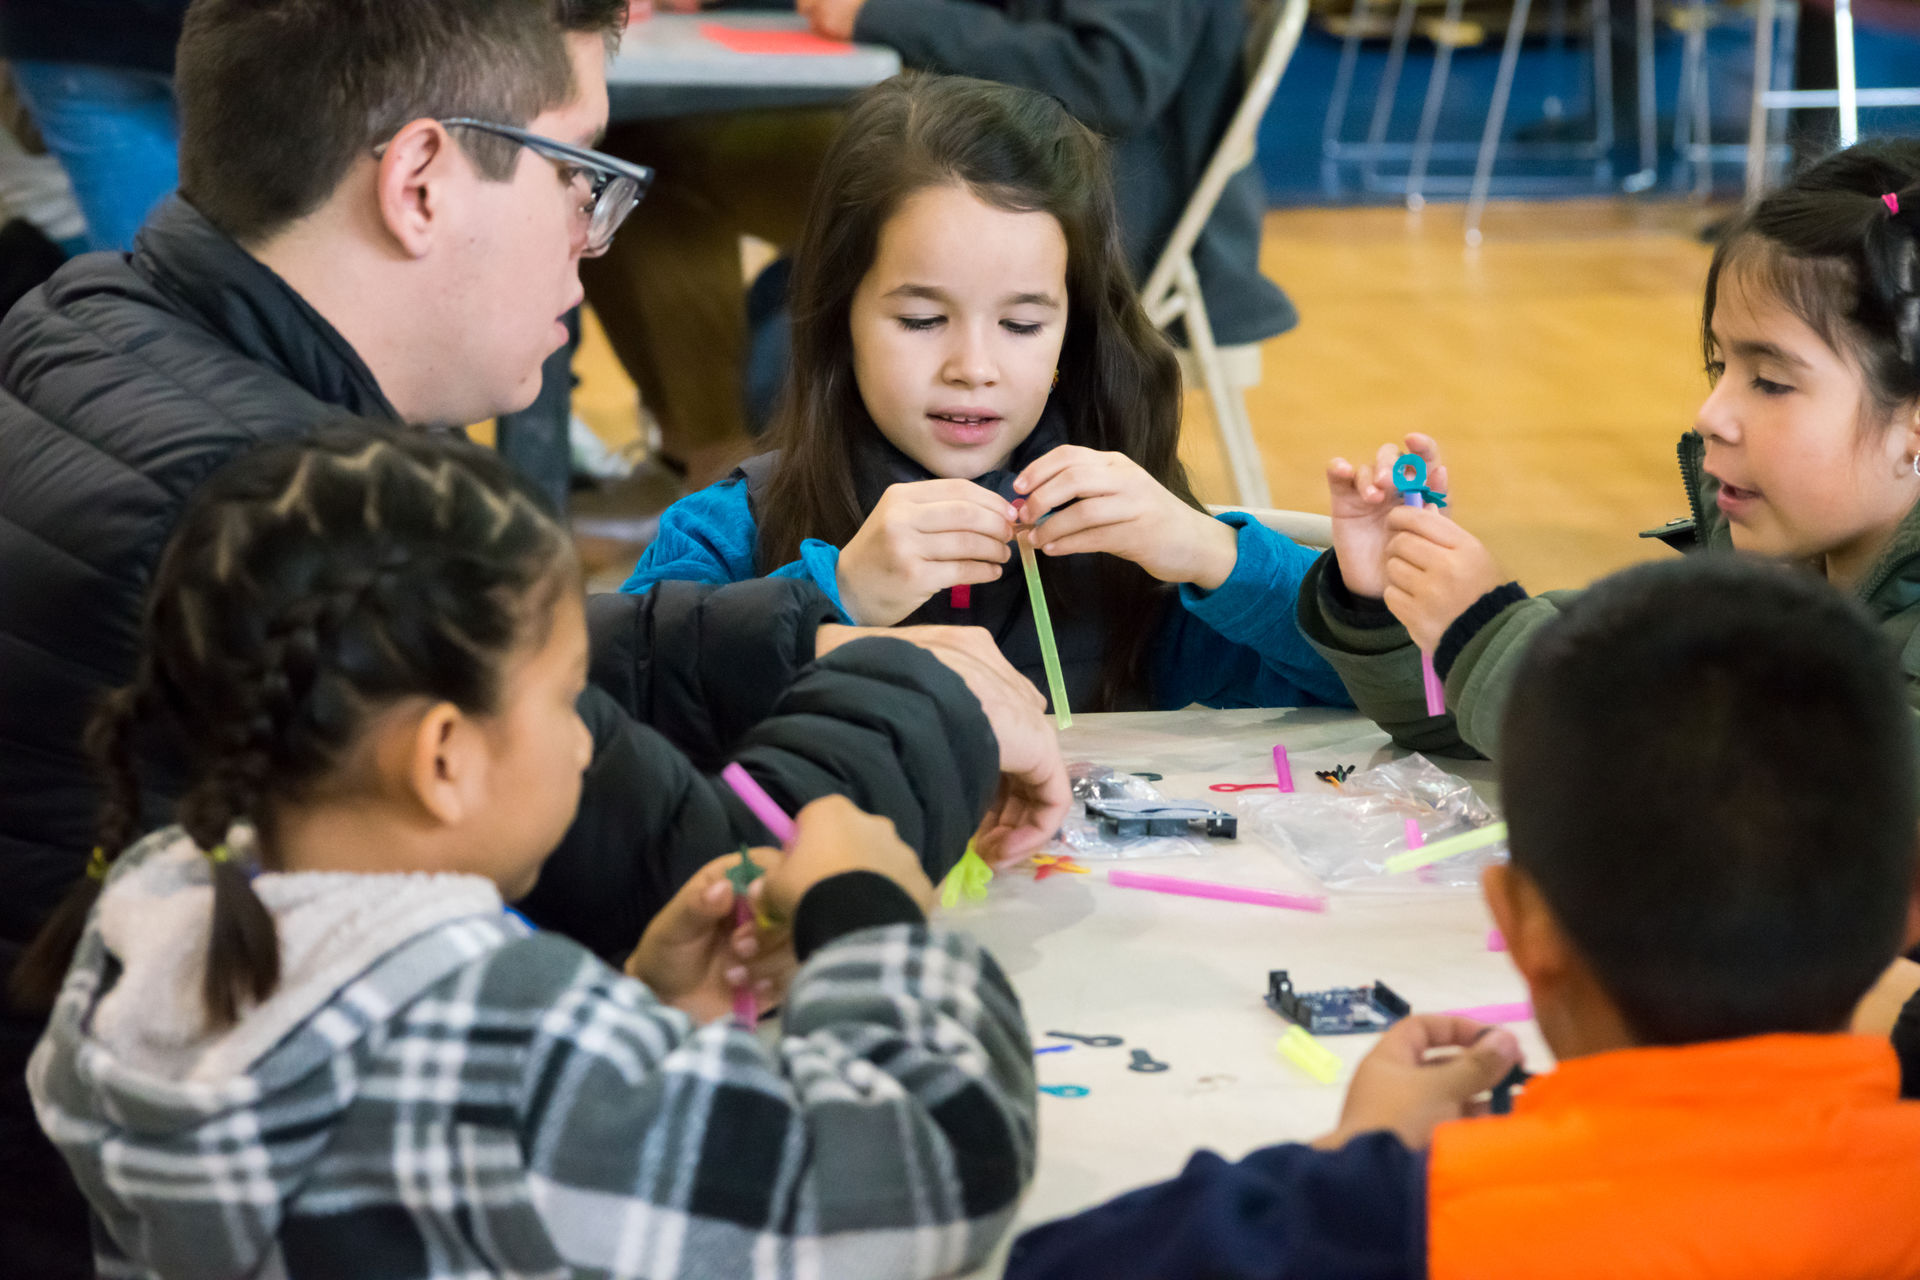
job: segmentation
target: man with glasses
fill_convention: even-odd
[[[225,461],[256,442],[307,435],[343,414],[453,428],[527,406],[581,296],[580,259],[603,250],[645,191],[651,172],[590,149],[608,119],[604,61],[628,10],[619,0],[193,0],[177,56],[182,190],[149,218],[131,255],[92,254],[71,263],[0,322],[0,871],[0,970],[11,962],[87,863],[98,797],[81,738],[98,695],[131,677],[142,593],[165,541],[195,488]],[[595,687],[581,703],[597,744],[578,819],[524,910],[618,962],[656,909],[700,864],[766,833],[708,774],[738,755],[785,804],[835,791],[890,818],[936,873],[960,853],[997,784],[1025,812],[1024,838],[1039,843],[1066,808],[1065,768],[1028,687],[986,642],[949,634],[849,645],[830,602],[807,587],[778,580],[592,601]],[[33,1126],[21,1075],[38,1020],[9,1014],[0,1031],[0,1272],[47,1279],[91,1274],[83,1209],[62,1166]],[[164,748],[143,756],[156,825],[170,795]]]

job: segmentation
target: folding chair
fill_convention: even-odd
[[[1189,348],[1181,353],[1184,371],[1198,370],[1210,401],[1239,500],[1252,507],[1268,507],[1271,498],[1244,397],[1244,389],[1260,381],[1260,353],[1257,343],[1221,348],[1216,342],[1192,258],[1193,249],[1230,179],[1255,160],[1257,130],[1299,41],[1308,10],[1307,0],[1253,0],[1249,40],[1251,70],[1246,92],[1142,291],[1145,309],[1154,326],[1163,329],[1183,319]]]
[[[1861,107],[1920,106],[1920,88],[1896,87],[1860,89],[1856,80],[1851,0],[1834,0],[1837,86],[1834,90],[1773,90],[1778,60],[1773,55],[1778,0],[1757,0],[1754,73],[1755,91],[1751,110],[1746,173],[1746,193],[1749,200],[1759,197],[1769,183],[1778,138],[1769,138],[1769,113],[1797,107],[1838,107],[1840,148],[1852,146],[1858,139],[1858,111]],[[1795,10],[1790,5],[1786,11],[1790,24]]]
[[[1239,511],[1251,516],[1260,523],[1303,546],[1318,549],[1326,549],[1332,547],[1332,528],[1330,516],[1300,511],[1268,508],[1258,509],[1230,506],[1210,505],[1208,510],[1215,515]]]

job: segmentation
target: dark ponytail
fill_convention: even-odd
[[[171,539],[151,588],[135,681],[107,697],[88,728],[87,749],[107,782],[98,846],[87,871],[16,966],[12,982],[16,1002],[44,1010],[55,1000],[109,866],[145,829],[133,744],[155,730],[180,747],[188,783],[174,817],[207,858],[213,903],[203,995],[209,1024],[223,1028],[278,987],[281,961],[273,918],[250,883],[255,870],[275,866],[275,805],[299,798],[350,753],[370,716],[403,697],[426,697],[480,716],[497,710],[503,667],[517,645],[543,642],[555,601],[579,580],[569,541],[540,499],[490,452],[448,437],[349,422],[303,441],[268,446],[234,462],[203,486]]]
[[[105,694],[86,728],[83,747],[106,786],[98,818],[98,840],[83,875],[65,895],[15,965],[9,977],[9,996],[20,1011],[45,1014],[55,1000],[113,861],[136,839],[140,829],[140,795],[130,744],[137,715],[136,700],[140,681],[132,685]]]
[[[1920,140],[1892,139],[1862,143],[1824,158],[1779,190],[1762,198],[1734,223],[1716,251],[1707,279],[1701,335],[1709,364],[1715,362],[1711,326],[1723,272],[1732,269],[1781,302],[1836,351],[1856,359],[1864,375],[1870,406],[1881,422],[1899,408],[1920,399]]]

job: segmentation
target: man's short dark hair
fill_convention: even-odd
[[[1900,946],[1916,872],[1916,753],[1905,687],[1891,648],[1863,609],[1810,573],[1728,555],[1641,566],[1599,582],[1538,634],[1522,663],[1506,712],[1500,772],[1515,867],[1534,880],[1572,942],[1642,1043],[1672,1045],[1780,1032],[1837,1030]]]
[[[357,160],[416,118],[472,117],[518,126],[571,99],[576,91],[565,35],[597,32],[616,39],[625,21],[626,0],[194,0],[186,15],[176,62],[176,86],[181,122],[181,191],[206,217],[242,243],[257,243],[321,206]],[[517,159],[515,144],[469,130],[455,135],[487,178],[505,180]]]

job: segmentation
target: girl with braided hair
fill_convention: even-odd
[[[573,816],[591,746],[577,709],[589,665],[579,568],[566,534],[520,481],[486,450],[424,434],[353,424],[251,453],[207,482],[169,544],[153,585],[135,680],[103,704],[89,739],[112,784],[92,867],[15,972],[16,996],[55,1005],[28,1074],[36,1112],[90,1200],[101,1271],[123,1276],[814,1275],[893,1277],[947,1273],[979,1261],[1006,1226],[1034,1163],[1034,1086],[1018,1004],[997,966],[969,940],[925,926],[931,883],[890,824],[833,797],[803,808],[790,847],[721,856],[696,873],[651,923],[622,973],[503,907],[527,892]],[[143,838],[133,744],[171,743],[182,785],[174,823]],[[741,985],[787,1004],[776,1049],[725,1017]],[[746,861],[763,874],[745,892],[759,919],[735,926]]]
[[[1920,139],[1865,142],[1827,157],[1743,213],[1716,250],[1706,281],[1701,335],[1711,390],[1677,451],[1692,515],[1654,532],[1683,550],[1757,555],[1822,574],[1862,602],[1902,658],[1910,707],[1920,713]],[[1413,750],[1498,755],[1500,724],[1521,654],[1574,593],[1528,596],[1469,531],[1440,510],[1403,507],[1389,476],[1400,446],[1387,444],[1370,465],[1329,464],[1335,546],[1303,583],[1299,612],[1305,633],[1332,662],[1361,710]],[[1859,1030],[1895,1034],[1908,1096],[1920,1096],[1920,966],[1901,960],[1860,1010]],[[1446,686],[1448,715],[1428,717],[1422,699],[1418,651],[1432,652]],[[1404,446],[1425,456],[1434,488],[1449,485],[1434,441],[1410,435]],[[1906,945],[1920,943],[1920,919]]]

